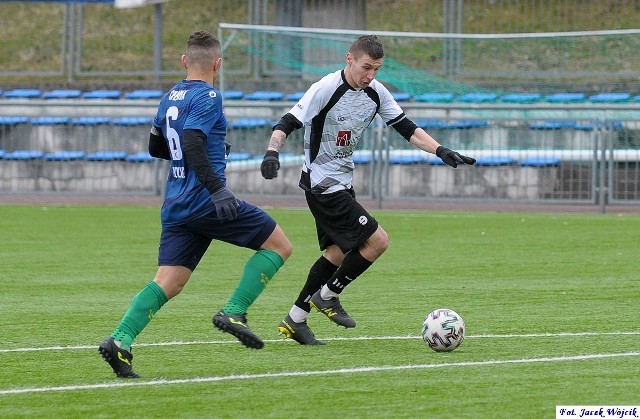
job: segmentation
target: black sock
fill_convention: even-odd
[[[298,297],[294,305],[309,313],[311,309],[309,302],[311,296],[323,286],[331,277],[338,267],[330,262],[323,256],[321,256],[310,269],[307,280]]]
[[[347,254],[342,264],[331,278],[331,280],[327,282],[327,286],[333,293],[340,294],[343,290],[343,289],[369,268],[373,263],[364,258],[356,248]]]

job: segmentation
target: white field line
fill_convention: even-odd
[[[580,361],[587,360],[624,357],[635,357],[640,356],[640,352],[629,352],[625,353],[596,354],[570,356],[535,358],[529,358],[506,360],[493,360],[466,362],[431,364],[387,366],[379,366],[310,371],[297,371],[274,373],[231,375],[223,376],[201,377],[186,379],[139,381],[122,381],[111,383],[65,386],[21,388],[0,390],[0,396],[7,395],[88,390],[128,387],[156,386],[207,383],[237,380],[248,380],[290,377],[303,377],[323,375],[353,374],[362,373],[408,370],[430,369],[456,367],[485,366],[495,366],[513,364],[523,364]]]
[[[488,338],[492,339],[535,338],[576,337],[605,336],[633,336],[640,335],[640,331],[629,331],[625,332],[582,332],[548,333],[510,334],[485,334],[465,336],[465,339],[481,339]],[[152,343],[136,343],[135,347],[176,346],[203,345],[239,344],[239,342],[230,338],[230,340],[192,341],[179,341]],[[31,347],[7,349],[0,349],[0,353],[21,352],[55,351],[60,350],[74,350],[97,349],[98,342],[94,345],[88,345],[37,347]],[[406,340],[421,339],[421,336],[411,335],[406,336],[378,336],[344,337],[320,338],[324,341],[357,341],[380,340]],[[266,343],[283,343],[292,344],[295,342],[282,338],[284,339],[267,339],[263,341]]]

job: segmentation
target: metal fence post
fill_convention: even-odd
[[[67,72],[67,80],[70,84],[74,82],[74,70],[76,42],[75,36],[76,14],[76,8],[79,6],[75,3],[67,3],[66,6],[65,21],[64,25],[65,27],[66,37],[69,46],[65,52],[66,56],[64,58],[66,66],[63,71],[63,78],[64,76],[64,72]]]
[[[603,134],[603,130],[605,129],[603,120],[595,120],[594,122],[596,137],[596,148],[600,146],[599,161],[598,168],[599,166],[598,199],[601,214],[602,213],[606,213],[607,187],[606,179],[607,171],[607,161],[606,154],[607,146],[605,137]],[[599,126],[599,122],[602,122],[603,127]]]
[[[163,8],[161,3],[157,3],[154,8],[154,21],[153,44],[153,56],[154,80],[157,82],[161,82],[162,64],[163,36],[164,27],[163,22],[163,16],[162,12]]]

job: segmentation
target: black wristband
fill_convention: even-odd
[[[269,157],[267,156],[275,157],[277,160],[279,157],[279,152],[277,151],[271,150],[267,150],[264,157]]]

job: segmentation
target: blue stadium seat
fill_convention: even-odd
[[[131,154],[126,157],[126,161],[131,162],[151,162],[155,159],[149,153],[145,151],[146,152],[142,152]]]
[[[16,150],[16,151],[5,153],[4,158],[6,160],[33,160],[40,159],[44,156],[45,152],[38,150]]]
[[[42,96],[45,99],[70,99],[79,98],[81,95],[81,91],[76,89],[57,89],[49,91],[43,93]]]
[[[537,102],[541,100],[541,95],[538,93],[509,93],[511,94],[506,94],[501,97],[501,101],[505,103],[533,103]]]
[[[592,121],[584,121],[576,122],[576,126],[574,128],[577,130],[581,130],[588,131],[596,129],[619,130],[623,128],[623,123],[620,121],[613,121],[609,120],[605,121],[599,120],[595,123]]]
[[[123,161],[127,158],[127,153],[123,151],[100,151],[86,155],[86,160],[91,161]]]
[[[519,161],[519,165],[523,167],[552,167],[559,166],[561,161],[557,158],[549,157],[534,157],[525,159]]]
[[[240,90],[227,90],[222,93],[223,99],[228,100],[238,100],[243,98],[244,96],[244,92]]]
[[[12,125],[25,124],[29,122],[29,118],[25,116],[0,116],[0,125]]]
[[[447,124],[447,128],[452,129],[464,129],[481,128],[488,127],[489,125],[488,121],[484,120],[455,120]]]
[[[70,118],[65,116],[44,116],[31,119],[31,125],[64,125],[69,124]]]
[[[291,101],[299,101],[303,96],[305,92],[293,92],[295,93],[291,93],[286,96],[286,100]]]
[[[61,151],[46,153],[44,156],[45,160],[50,161],[69,161],[82,160],[85,156],[85,152],[77,150],[71,151]]]
[[[5,151],[1,149],[0,150],[0,159],[2,159],[4,157],[5,153]]]
[[[135,116],[127,116],[115,118],[110,121],[112,125],[124,126],[128,126],[151,125],[153,121],[153,117]]]
[[[253,158],[253,154],[252,154],[248,152],[232,152],[227,156],[227,161],[244,161],[249,160]]]
[[[545,130],[570,129],[574,129],[578,123],[574,120],[551,120],[547,121],[532,123],[528,124],[530,129]]]
[[[586,96],[584,93],[572,92],[560,92],[549,95],[545,96],[545,101],[552,103],[570,103],[583,102]]]
[[[498,96],[494,93],[476,92],[464,94],[455,99],[459,102],[468,103],[486,103],[495,102]]]
[[[367,164],[371,163],[372,159],[370,153],[366,153],[368,154],[361,154],[353,155],[353,160],[354,164]]]
[[[403,102],[410,101],[412,97],[413,96],[409,93],[403,92],[393,92],[392,95],[395,101],[398,102]]]
[[[82,98],[89,99],[119,99],[121,95],[121,91],[117,90],[113,90],[97,89],[99,90],[94,90],[82,93]]]
[[[249,94],[244,97],[244,99],[249,100],[262,100],[271,101],[282,100],[284,97],[284,93],[277,91],[256,91]]]
[[[41,89],[14,89],[12,90],[4,91],[3,97],[8,98],[40,98],[42,94]]]
[[[413,122],[419,127],[425,130],[434,129],[461,129],[482,128],[490,126],[487,120],[456,120],[448,122],[444,120],[417,120]]]
[[[420,154],[413,154],[411,155],[405,155],[391,156],[389,160],[389,164],[400,165],[405,165],[424,164],[428,162],[425,156]]]
[[[454,97],[453,93],[444,92],[442,93],[429,93],[418,95],[414,97],[415,101],[419,102],[438,103],[448,103],[453,101]]]
[[[447,128],[448,125],[446,121],[442,120],[415,120],[414,123],[419,127],[425,130],[436,129],[443,129]]]
[[[85,125],[85,126],[109,124],[111,120],[109,117],[82,116],[80,117],[73,118],[68,122],[72,125]]]
[[[625,93],[619,92],[621,93],[600,93],[590,96],[589,99],[592,103],[609,103],[624,102],[628,102],[631,98],[631,93]]]
[[[516,161],[514,158],[506,156],[488,156],[486,157],[482,157],[478,159],[475,164],[477,166],[501,166],[512,165],[516,163]]]
[[[242,118],[234,121],[230,124],[230,128],[235,129],[252,129],[270,126],[269,120],[264,118]]]
[[[428,155],[426,160],[427,164],[431,165],[442,166],[446,165],[443,160],[438,157],[434,155]]]
[[[160,99],[163,95],[163,91],[154,89],[150,90],[140,89],[142,90],[136,90],[124,93],[124,99],[136,100],[147,99]]]

